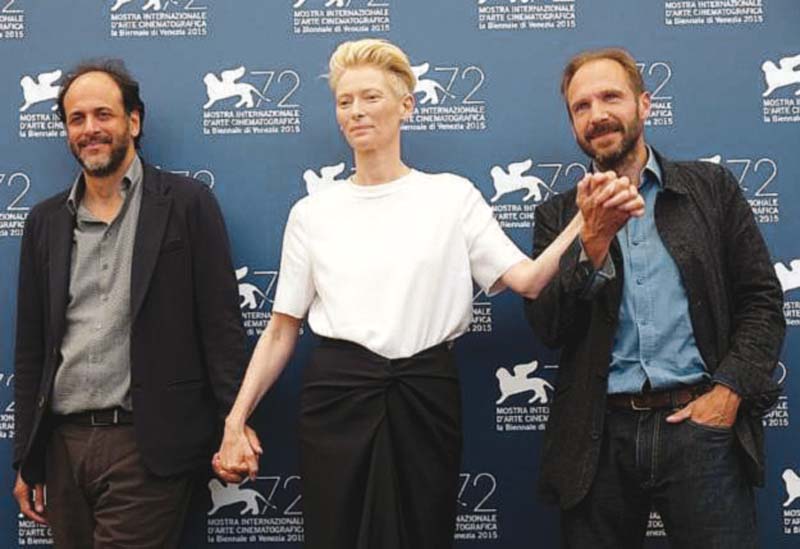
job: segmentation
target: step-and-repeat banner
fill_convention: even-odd
[[[575,144],[558,90],[562,67],[572,54],[587,48],[622,44],[635,55],[654,102],[646,130],[649,142],[669,157],[721,163],[736,175],[767,241],[784,290],[788,335],[777,374],[785,390],[777,407],[764,418],[768,445],[767,487],[758,493],[760,533],[764,548],[797,547],[800,542],[800,444],[795,423],[800,421],[800,379],[791,373],[800,358],[800,10],[796,0],[327,0],[0,0],[0,329],[0,547],[24,547],[50,543],[47,529],[21,517],[11,494],[13,474],[10,464],[14,432],[13,351],[18,253],[23,224],[32,205],[69,185],[77,171],[55,111],[55,98],[66,71],[83,57],[121,56],[141,83],[147,109],[142,156],[159,167],[193,176],[212,187],[222,207],[232,242],[244,325],[253,344],[270,317],[279,266],[281,236],[291,205],[303,196],[345,179],[354,167],[349,151],[339,134],[325,72],[329,53],[343,40],[369,36],[386,37],[406,49],[418,77],[416,109],[404,132],[404,157],[409,164],[425,171],[451,171],[470,178],[490,203],[501,225],[522,248],[529,251],[536,206],[573,185],[585,172],[586,159]],[[506,293],[493,298],[475,292],[473,329],[458,342],[464,397],[465,448],[458,501],[457,548],[557,547],[558,513],[535,498],[538,457],[559,361],[536,340],[525,323],[520,298]],[[303,539],[303,502],[299,487],[295,429],[301,371],[314,338],[306,329],[295,357],[257,412],[257,426],[266,450],[257,479],[229,487],[209,477],[198,484],[184,534],[183,547],[300,547]],[[663,525],[654,511],[648,530],[648,547],[665,547]]]

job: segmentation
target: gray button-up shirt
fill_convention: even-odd
[[[136,156],[125,174],[122,185],[123,203],[117,216],[109,224],[99,220],[81,203],[85,189],[85,183],[82,175],[76,178],[66,204],[77,218],[73,238],[68,304],[66,312],[66,329],[61,348],[62,362],[55,376],[52,403],[52,410],[59,415],[120,406],[131,411],[130,384],[130,286],[133,249],[141,201],[143,172],[141,160]]]

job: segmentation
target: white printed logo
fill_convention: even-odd
[[[541,378],[528,376],[538,369],[538,361],[534,360],[529,363],[520,364],[513,366],[513,375],[505,368],[501,367],[497,369],[496,374],[498,381],[501,395],[496,402],[498,405],[503,403],[511,396],[528,392],[533,392],[532,397],[528,401],[529,405],[536,402],[546,405],[549,401],[547,389],[554,390],[553,386],[547,381]]]
[[[0,196],[4,197],[0,201],[0,239],[9,237],[17,238],[22,236],[24,225],[30,209],[25,203],[24,198],[31,188],[31,179],[26,173],[18,171],[11,173],[0,172]],[[6,188],[10,192],[7,196],[5,192]]]
[[[472,311],[472,319],[469,332],[474,333],[490,334],[493,329],[493,308],[492,303],[488,295],[484,291],[479,289],[473,296]]]
[[[50,72],[39,73],[36,79],[26,74],[21,78],[20,83],[23,93],[24,103],[19,109],[20,112],[25,112],[32,106],[38,103],[49,101],[57,99],[60,90],[60,86],[55,84],[62,76],[62,72],[59,68]],[[52,105],[51,110],[57,110],[57,105]]]
[[[320,169],[318,175],[314,170],[310,169],[305,170],[303,174],[303,178],[306,186],[306,190],[309,195],[326,190],[340,183],[345,182],[347,178],[339,179],[336,178],[345,171],[345,163],[342,162],[338,164],[330,166],[324,166]]]
[[[498,484],[496,476],[489,472],[462,472],[459,477],[460,485],[457,499],[458,509],[454,539],[458,541],[484,541],[493,540],[497,541],[501,540],[500,522],[496,499]]]
[[[262,309],[267,301],[272,304],[273,300],[270,296],[274,288],[277,278],[277,271],[253,271],[254,276],[266,277],[267,283],[263,289],[249,282],[243,282],[249,271],[249,267],[243,266],[235,271],[237,281],[239,281],[240,308],[244,310],[253,310]]]
[[[303,512],[298,508],[302,497],[299,493],[299,476],[295,475],[285,476],[273,475],[275,476],[257,476],[254,480],[246,479],[240,483],[227,483],[215,478],[211,478],[208,483],[212,506],[206,515],[211,516],[218,514],[226,508],[236,505],[244,506],[238,511],[238,516],[259,516],[264,515],[269,511],[286,516],[300,516]],[[246,483],[255,487],[243,487]],[[225,514],[233,510],[226,510]]]
[[[24,13],[24,9],[14,8],[11,7],[19,0],[6,0],[6,3],[0,11],[0,13],[5,14],[20,14]]]
[[[423,94],[421,99],[418,102],[419,106],[428,104],[437,105],[446,97],[456,99],[454,95],[447,90],[437,81],[429,78],[426,79],[422,78],[430,69],[430,64],[426,62],[419,65],[412,66],[411,68],[417,80],[414,94]]]
[[[161,0],[147,0],[142,9],[144,11],[152,10],[159,11],[165,8],[167,6],[162,6]],[[134,0],[116,0],[116,3],[111,7],[111,12],[116,12],[123,6],[132,2]]]
[[[766,414],[762,418],[762,423],[765,428],[790,428],[790,416],[789,397],[784,391],[784,394],[779,395],[775,406]],[[773,378],[779,386],[784,387],[788,371],[784,363],[779,361],[773,373]]]
[[[13,198],[6,204],[4,208],[6,212],[27,212],[31,207],[20,204],[25,196],[29,191],[31,187],[31,179],[26,173],[18,171],[11,173],[4,173],[0,172],[0,188],[5,187],[19,189],[13,194]]]
[[[783,507],[787,507],[800,497],[800,476],[793,470],[788,468],[783,472],[782,477],[784,482],[787,495],[787,500],[783,503]]]
[[[14,6],[17,0],[0,0],[0,41],[23,40],[26,36],[26,22],[24,10]]]
[[[477,0],[478,30],[483,31],[501,30],[506,31],[531,31],[553,29],[574,29],[576,25],[576,19],[575,0]]]
[[[246,74],[246,68],[240,65],[238,68],[221,71],[219,79],[215,74],[210,72],[205,75],[203,79],[206,86],[206,90],[208,101],[203,105],[203,109],[209,109],[217,102],[228,98],[238,97],[239,99],[234,106],[234,108],[253,108],[259,105],[261,100],[268,102],[271,101],[251,84],[244,82],[236,82]],[[254,96],[259,99],[258,103],[254,100]]]
[[[779,89],[787,86],[800,85],[800,54],[797,55],[784,57],[780,59],[778,64],[770,60],[765,61],[761,66],[767,87],[761,97],[767,97]],[[800,95],[800,87],[794,91],[794,95]]]
[[[336,8],[344,8],[350,6],[351,0],[326,0],[324,4],[325,8],[335,7]],[[293,4],[293,8],[296,9],[303,7],[307,0],[298,0]]]
[[[65,128],[58,115],[56,101],[61,87],[57,82],[61,79],[63,72],[60,68],[49,71],[23,75],[20,80],[20,86],[22,91],[23,101],[18,109],[19,113],[18,124],[18,136],[23,139],[50,138],[66,137]]]
[[[210,492],[212,504],[212,509],[208,511],[207,515],[213,515],[223,508],[229,506],[241,503],[245,503],[239,514],[242,515],[250,515],[257,516],[265,513],[268,508],[276,509],[276,506],[269,501],[256,490],[248,488],[242,488],[243,484],[247,483],[249,479],[238,484],[234,483],[227,484],[215,478],[209,480],[208,487]]]
[[[300,133],[301,125],[301,109],[299,104],[291,102],[301,83],[299,72],[292,69],[248,70],[243,64],[235,67],[223,70],[218,74],[210,71],[203,76],[207,100],[203,106],[203,133],[207,135],[228,134],[277,134]],[[275,92],[280,95],[274,98],[270,97],[270,92]]]
[[[521,201],[525,202],[532,198],[538,203],[542,201],[544,196],[541,189],[544,189],[549,192],[554,192],[540,177],[524,173],[532,168],[534,162],[530,159],[526,159],[525,161],[512,163],[507,166],[507,173],[501,166],[493,166],[490,172],[493,182],[495,193],[490,202],[494,203],[501,197],[507,194],[515,192],[523,189],[527,191]]]
[[[654,61],[646,63],[636,63],[648,90],[652,90],[650,114],[645,122],[645,126],[673,126],[675,122],[675,117],[673,105],[673,96],[667,94],[667,87],[673,76],[671,65],[665,61]]]
[[[372,33],[372,34],[388,32],[391,27],[391,18],[388,0],[314,0],[310,2],[306,0],[293,0],[292,4],[293,14],[293,34],[312,34],[316,35],[333,34]]]
[[[745,193],[753,189],[753,197],[776,197],[779,193],[772,191],[767,191],[767,187],[772,184],[778,175],[778,169],[776,161],[770,158],[764,157],[760,158],[732,158],[724,159],[724,164],[735,174],[740,187]],[[723,165],[723,157],[720,153],[707,157],[699,158],[700,161]],[[754,177],[758,180],[753,182]]]
[[[428,78],[421,78],[431,70],[431,64],[427,61],[411,67],[418,80],[414,93],[421,93],[422,97],[418,103],[420,105],[442,105],[449,99],[465,105],[480,105],[485,104],[485,100],[475,97],[485,81],[485,73],[481,68],[475,65],[471,65],[463,68],[458,66],[435,66],[432,72],[450,75],[445,86],[428,74]],[[464,87],[459,86],[460,81],[467,81]]]
[[[486,100],[481,98],[480,91],[486,81],[486,75],[483,69],[476,65],[461,66],[457,65],[435,65],[427,61],[411,66],[417,78],[417,84],[414,91],[418,98],[413,114],[403,126],[403,130],[410,131],[482,131],[488,129]]]
[[[457,499],[458,504],[462,511],[468,513],[494,513],[498,511],[492,499],[497,489],[497,481],[495,475],[486,471],[480,473],[462,473],[459,475],[460,479],[460,487]]]
[[[800,259],[792,259],[788,267],[782,262],[775,263],[774,268],[784,293],[800,288]]]
[[[587,169],[583,164],[576,162],[566,164],[562,162],[543,162],[535,165],[530,158],[523,161],[510,163],[504,168],[499,165],[493,166],[490,170],[494,192],[489,200],[496,219],[503,229],[522,229],[529,230],[533,225],[536,207],[542,202],[559,193],[558,189],[570,187],[586,175]],[[527,191],[522,195],[515,195],[522,198],[511,201],[501,200],[506,196],[522,190]],[[541,176],[529,172],[536,170]]]
[[[0,388],[12,389],[8,392],[13,394],[13,382],[15,374],[0,373]],[[7,404],[1,412],[4,413],[13,414],[14,410],[14,402],[13,400],[8,404]],[[0,422],[0,438],[11,438],[9,437],[3,436],[2,422]],[[7,419],[13,422],[13,416]]]
[[[339,9],[348,8],[351,6],[352,0],[318,0],[324,3],[323,7],[327,9]],[[386,7],[390,4],[384,0],[368,0],[365,7]],[[300,9],[306,4],[307,0],[296,0],[293,5],[293,9]]]
[[[199,0],[142,0],[134,3],[134,0],[115,0],[109,12],[110,36],[114,38],[163,38],[168,39],[184,37],[203,37],[209,34],[208,6],[194,5]]]
[[[780,202],[778,192],[767,188],[774,183],[778,175],[778,166],[775,160],[766,157],[758,158],[732,158],[724,159],[721,153],[699,159],[699,160],[720,165],[726,165],[736,176],[739,186],[745,194],[754,214],[756,221],[761,224],[772,224],[780,222]]]
[[[145,0],[140,11],[152,11],[156,12],[165,11],[172,9],[191,11],[203,11],[207,9],[205,6],[194,6],[196,0]],[[135,0],[116,0],[110,11],[114,13],[118,12],[122,7],[133,2]]]
[[[266,328],[271,317],[271,306],[274,301],[274,295],[279,271],[271,270],[252,270],[246,265],[235,270],[238,288],[243,325],[247,336],[256,337],[260,336]],[[301,327],[300,334],[304,332]],[[253,279],[259,281],[254,283]]]
[[[762,94],[762,119],[764,123],[800,123],[800,53],[795,55],[782,57],[777,64],[771,60],[764,61],[761,66],[766,87]],[[776,93],[784,89],[784,93]],[[769,97],[774,95],[778,97]],[[792,97],[788,97],[791,93]]]

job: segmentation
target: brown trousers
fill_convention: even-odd
[[[56,547],[60,549],[143,548],[168,548],[177,547],[191,492],[190,475],[165,478],[154,476],[143,465],[137,448],[132,424],[96,427],[64,423],[54,428],[47,450],[46,471],[46,508]]]

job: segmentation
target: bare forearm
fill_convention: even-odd
[[[500,280],[517,293],[529,299],[535,299],[558,272],[560,258],[580,232],[583,222],[581,215],[577,214],[567,226],[535,260],[529,260],[521,261],[506,272]]]
[[[274,383],[280,375],[293,352],[296,342],[301,321],[292,317],[276,313],[271,319],[265,331],[258,340],[239,391],[235,402],[226,420],[226,428],[238,430],[243,430],[245,422],[264,395]]]

